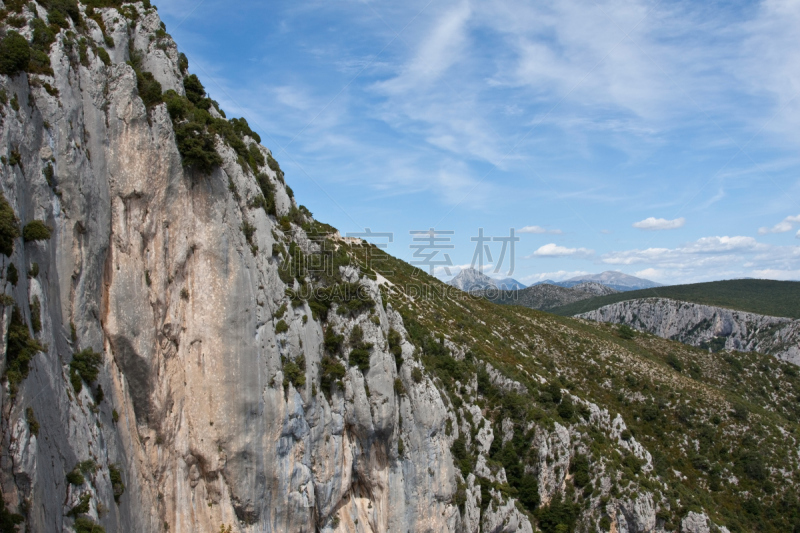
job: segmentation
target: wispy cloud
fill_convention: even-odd
[[[762,227],[757,231],[760,235],[780,233],[790,232],[794,227],[794,223],[800,223],[800,215],[795,216],[789,216],[771,228],[767,227]]]
[[[686,221],[683,217],[672,220],[669,220],[661,218],[650,217],[641,221],[634,223],[632,227],[636,228],[651,231],[677,229],[683,227]]]
[[[534,226],[526,226],[522,228],[517,230],[517,233],[526,234],[555,234],[559,235],[564,233],[559,229],[547,229],[540,226]]]
[[[569,256],[580,257],[586,257],[592,255],[595,251],[585,248],[570,248],[557,245],[555,243],[551,243],[542,246],[530,255],[524,258],[528,259],[536,257],[565,257]]]

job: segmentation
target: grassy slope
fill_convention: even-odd
[[[618,478],[610,495],[567,488],[577,506],[590,506],[592,498],[602,506],[610,498],[634,497],[645,490],[654,493],[667,526],[677,529],[677,521],[689,511],[703,509],[719,524],[736,531],[789,531],[800,522],[800,505],[793,488],[800,480],[796,450],[800,416],[800,378],[795,367],[760,354],[714,354],[643,333],[625,341],[614,327],[548,314],[521,307],[504,306],[466,296],[455,301],[442,295],[443,283],[396,259],[388,256],[382,267],[395,272],[383,274],[395,285],[386,289],[385,299],[403,314],[412,341],[419,346],[419,357],[456,408],[464,401],[478,403],[495,426],[497,436],[502,418],[514,418],[522,446],[515,449],[525,466],[531,464],[530,433],[521,436],[530,423],[549,428],[557,421],[584,435],[579,446],[587,448],[592,472],[608,471]],[[555,402],[550,401],[540,377],[569,389],[575,396],[622,415],[634,435],[654,456],[655,475],[637,472],[636,465],[605,433],[576,412],[566,420]],[[527,387],[532,397],[519,399],[490,386],[481,386],[481,359]],[[425,338],[445,337],[467,349],[467,359],[458,362]],[[786,285],[751,281],[744,293],[752,295],[757,288],[786,290]],[[460,385],[478,374],[479,397],[471,397]],[[729,290],[717,294],[732,296],[741,284],[728,283]],[[408,284],[420,287],[412,298],[405,293]],[[536,509],[531,516],[539,518],[548,510]],[[350,254],[361,255],[360,247],[351,247]],[[460,463],[469,470],[469,456]],[[493,456],[499,463],[509,456]],[[665,501],[673,511],[663,512]],[[384,254],[373,247],[372,255]],[[719,296],[712,302],[728,301]]]
[[[552,309],[551,312],[564,316],[570,316],[598,309],[606,305],[629,300],[654,297],[659,297],[739,310],[765,315],[794,318],[800,318],[800,282],[760,280],[731,280],[715,282],[672,286],[626,292],[612,295],[596,297]]]

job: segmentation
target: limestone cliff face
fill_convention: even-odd
[[[139,96],[135,71],[124,62],[133,50],[142,54],[144,67],[167,89],[184,92],[177,50],[170,38],[152,39],[161,26],[157,13],[139,2],[135,21],[114,9],[98,9],[114,42],[108,67],[89,47],[84,63],[76,61],[65,32],[60,33],[50,52],[54,75],[27,76],[0,77],[0,85],[19,106],[4,105],[0,141],[3,151],[19,152],[20,162],[2,165],[2,191],[23,224],[38,218],[53,229],[50,240],[17,244],[2,268],[13,262],[22,274],[17,285],[4,284],[30,325],[32,301],[39,298],[42,327],[35,337],[47,348],[33,357],[30,373],[12,401],[3,393],[3,448],[12,451],[2,461],[2,489],[10,508],[27,505],[29,531],[62,532],[73,523],[67,512],[90,493],[88,516],[111,532],[212,531],[225,524],[237,531],[356,531],[418,531],[456,531],[460,518],[451,498],[457,487],[444,425],[448,411],[429,380],[412,381],[412,346],[402,344],[409,362],[398,371],[385,339],[390,327],[404,334],[402,319],[391,307],[383,308],[377,282],[362,280],[376,302],[374,316],[332,317],[329,325],[346,337],[358,324],[373,347],[368,373],[349,367],[340,390],[328,397],[318,390],[323,328],[307,305],[289,308],[282,318],[289,331],[276,331],[276,311],[289,302],[275,256],[253,252],[241,228],[245,222],[256,228],[251,243],[268,252],[278,239],[314,246],[295,223],[283,228],[262,209],[249,207],[248,200],[260,193],[254,174],[240,165],[233,150],[216,138],[223,164],[208,176],[183,168],[169,114],[163,103],[148,110]],[[76,396],[69,380],[71,355],[88,347],[103,355],[98,380],[106,399],[95,403],[93,385]],[[304,356],[308,370],[304,386],[284,385],[283,363]],[[273,183],[278,217],[295,206],[274,170],[259,168]],[[64,474],[88,459],[98,466],[79,484],[67,484]],[[111,471],[119,471],[126,489],[116,505]],[[37,437],[31,433],[25,412],[31,406],[40,427]],[[104,37],[94,21],[85,19],[99,48]],[[402,380],[407,393],[401,398],[395,391],[395,379]],[[37,277],[24,276],[33,263],[39,264]],[[8,327],[13,306],[5,306],[3,318]],[[405,446],[402,456],[396,446],[401,437]]]
[[[787,318],[772,317],[728,309],[666,299],[650,298],[618,302],[578,316],[596,321],[626,324],[659,336],[697,346],[714,346],[718,349],[745,351],[756,351],[772,355],[795,364],[800,364],[800,321]]]

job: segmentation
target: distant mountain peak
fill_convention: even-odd
[[[591,282],[598,283],[619,291],[627,291],[660,287],[664,285],[645,279],[629,275],[619,271],[606,271],[599,274],[577,276],[558,283],[561,286],[570,288],[583,283]]]
[[[505,290],[520,290],[526,286],[511,278],[507,278],[499,280],[494,279],[473,268],[462,269],[459,274],[446,283],[466,292],[476,291],[494,288]]]

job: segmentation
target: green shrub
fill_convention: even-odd
[[[635,330],[629,326],[624,324],[620,324],[617,329],[617,335],[621,338],[626,340],[630,340],[635,338],[636,334]]]
[[[6,281],[14,286],[16,286],[18,282],[19,278],[18,270],[13,263],[9,263],[7,267],[6,274]]]
[[[259,135],[251,129],[246,119],[244,118],[232,118],[230,121],[236,133],[242,138],[245,134],[250,137],[260,144],[261,143],[261,139]],[[260,165],[265,165],[263,157],[259,151],[260,158]]]
[[[363,337],[363,331],[360,326],[356,325],[351,332],[350,341],[351,351],[349,357],[349,361],[350,366],[357,366],[363,373],[370,369],[370,355],[373,344],[364,342]]]
[[[36,436],[39,434],[40,426],[38,420],[36,419],[34,411],[32,407],[26,407],[26,421],[28,422],[30,434]]]
[[[30,305],[31,321],[31,327],[35,335],[42,330],[41,313],[41,305],[38,297],[34,296],[32,301]]]
[[[258,173],[256,177],[257,182],[262,192],[261,196],[257,198],[256,205],[262,207],[268,215],[276,216],[277,214],[275,200],[275,189],[271,181],[267,175],[263,173]]]
[[[148,72],[143,72],[137,71],[137,86],[139,95],[148,109],[162,102],[162,86],[154,77],[152,73]]]
[[[331,354],[339,354],[344,340],[344,336],[336,334],[332,327],[327,327],[324,333],[324,346],[326,351]]]
[[[394,390],[396,394],[400,395],[404,395],[406,392],[404,385],[401,379],[399,378],[395,378],[394,383]],[[449,423],[449,418],[448,421]]]
[[[329,392],[331,387],[335,384],[337,386],[341,386],[342,380],[346,374],[346,370],[342,364],[333,358],[328,356],[324,356],[321,361],[320,367],[321,383],[324,392]]]
[[[666,361],[668,365],[678,372],[683,372],[683,364],[681,360],[674,354],[670,353],[667,358]]]
[[[280,334],[285,333],[289,331],[289,327],[287,323],[283,320],[278,320],[280,321],[276,324],[275,329],[276,334]]]
[[[14,306],[8,332],[7,345],[7,356],[6,377],[9,383],[11,397],[15,397],[19,385],[28,375],[30,361],[37,352],[43,349],[35,339],[31,338],[29,330],[22,317],[22,313],[18,307]]]
[[[75,533],[105,533],[105,529],[101,526],[95,523],[90,519],[86,517],[78,517],[75,521],[74,525]]]
[[[570,471],[573,475],[574,484],[578,487],[584,487],[588,485],[590,481],[589,466],[589,459],[584,455],[577,454],[574,458],[572,463],[570,466]]]
[[[27,39],[14,31],[9,31],[4,38],[0,39],[0,74],[13,76],[26,69],[31,58],[31,50]]]
[[[186,96],[192,104],[197,105],[201,103],[206,97],[206,92],[204,87],[197,75],[193,74],[186,77],[183,82]]]
[[[402,356],[402,337],[400,333],[393,329],[390,329],[387,340],[388,340],[389,349],[390,353],[394,356],[397,368],[401,366],[403,361]]]
[[[94,352],[91,348],[87,348],[73,355],[73,359],[70,365],[70,376],[71,382],[76,393],[80,393],[82,389],[82,382],[85,381],[88,385],[95,382],[99,373],[99,368],[102,362],[102,354]]]
[[[183,53],[180,53],[179,56],[178,65],[180,70],[182,74],[186,75],[188,73],[189,63],[187,56]]]
[[[105,66],[111,66],[111,59],[108,53],[104,48],[101,47],[96,50],[98,56]],[[142,94],[142,90],[139,88],[140,95]],[[159,98],[160,100],[160,93]]]
[[[288,361],[283,365],[284,379],[284,387],[288,387],[290,383],[296,388],[298,389],[306,384],[306,364],[304,356],[300,355],[295,361]]]
[[[33,262],[27,274],[29,278],[35,278],[38,276],[39,272],[39,266],[37,262]]]
[[[13,209],[1,191],[0,194],[0,252],[9,258],[13,254],[14,240],[20,236],[18,220]]]
[[[423,374],[419,367],[414,367],[411,372],[411,375],[414,382],[418,384],[418,383],[422,382],[423,378]]]
[[[85,479],[77,466],[73,470],[66,474],[66,481],[70,484],[75,486],[79,486],[85,484]]]
[[[109,470],[109,475],[112,486],[115,502],[119,505],[120,498],[125,490],[125,486],[122,479],[122,473],[116,465],[112,464],[108,466]]]
[[[557,411],[559,415],[562,419],[566,421],[570,421],[574,417],[575,411],[573,404],[568,399],[564,399],[558,406]]]
[[[39,220],[33,220],[24,226],[22,233],[23,238],[25,242],[41,241],[48,240],[51,236],[51,231],[49,227],[45,225],[45,223]]]
[[[545,533],[570,533],[574,531],[578,515],[580,511],[580,507],[570,501],[564,499],[560,493],[550,502],[549,506],[538,509],[536,514],[539,522],[540,529]]]
[[[85,493],[81,495],[79,503],[67,512],[67,516],[72,517],[76,517],[83,514],[87,514],[90,510],[90,506],[91,494]]]

